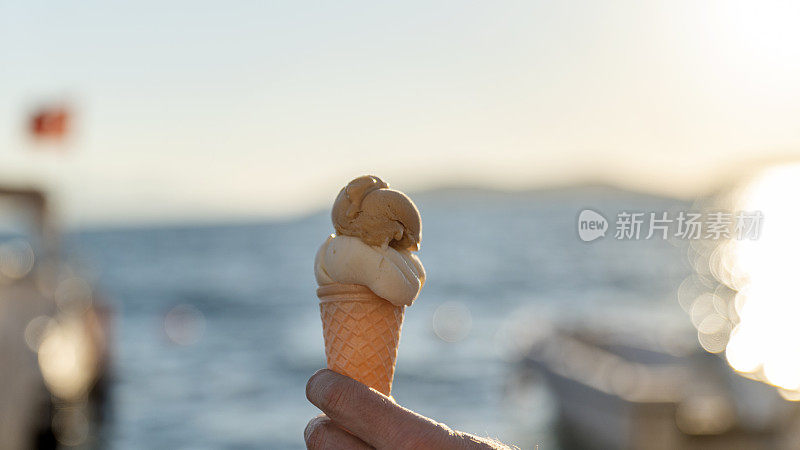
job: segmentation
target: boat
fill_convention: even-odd
[[[530,372],[529,380],[544,379],[557,403],[557,438],[562,449],[788,449],[800,448],[800,410],[797,403],[783,400],[772,386],[746,378],[734,372],[721,356],[704,351],[697,343],[695,334],[683,329],[658,331],[658,336],[653,329],[633,330],[627,327],[624,331],[596,325],[566,323],[549,325],[526,346],[520,364],[520,371]]]

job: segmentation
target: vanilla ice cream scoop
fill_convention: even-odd
[[[371,246],[352,236],[331,235],[320,248],[315,259],[315,276],[319,286],[333,283],[358,284],[366,286],[377,295],[396,305],[410,306],[418,295],[425,281],[426,274],[418,257],[407,250],[398,250],[391,247]]]
[[[355,179],[339,192],[332,209],[332,220],[337,234],[355,237],[370,245],[418,251],[421,243],[421,219],[419,211],[409,197],[399,191],[390,189],[387,184],[378,177],[367,175]]]

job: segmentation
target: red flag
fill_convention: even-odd
[[[36,138],[43,138],[60,140],[65,137],[69,129],[70,115],[68,110],[64,107],[55,107],[51,108],[42,108],[35,112],[31,117],[29,125],[31,134]]]

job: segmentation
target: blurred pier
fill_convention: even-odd
[[[105,414],[106,384],[109,361],[110,311],[88,282],[66,264],[59,256],[59,234],[51,219],[46,194],[37,189],[0,186],[0,198],[4,228],[0,232],[0,381],[0,449],[53,448],[63,445],[82,447],[93,445],[88,439],[91,429],[101,422]]]

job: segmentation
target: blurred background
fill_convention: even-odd
[[[303,448],[302,429],[318,411],[304,400],[304,382],[325,360],[311,260],[332,228],[327,211],[340,188],[357,175],[374,174],[413,196],[424,218],[422,258],[429,281],[406,315],[393,392],[398,403],[460,429],[528,448],[795,448],[800,445],[796,400],[800,400],[800,316],[796,280],[800,137],[800,6],[780,1],[525,2],[406,2],[399,6],[358,2],[70,2],[0,1],[0,391],[0,448]],[[682,239],[670,228],[668,239],[578,240],[576,217],[586,207],[604,214],[612,228],[619,212],[760,211],[764,218],[758,239]]]

